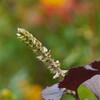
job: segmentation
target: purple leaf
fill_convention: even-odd
[[[77,91],[77,90],[80,85],[81,84],[92,77],[97,74],[99,74],[100,70],[100,65],[99,67],[100,63],[100,62],[94,61],[96,62],[92,62],[90,65],[84,66],[86,67],[81,66],[74,68],[69,69],[68,73],[65,75],[67,76],[65,76],[63,81],[59,83],[59,88],[65,88],[70,90]]]
[[[100,70],[100,61],[95,61],[90,64],[93,68],[98,69]]]

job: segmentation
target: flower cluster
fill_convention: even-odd
[[[56,78],[60,77],[58,78],[63,79],[63,77],[64,77],[66,72],[68,72],[66,70],[62,70],[60,69],[61,65],[59,61],[57,60],[58,61],[53,61],[55,60],[51,58],[51,50],[49,50],[45,47],[43,46],[41,42],[34,37],[34,36],[24,29],[20,28],[18,28],[18,33],[17,34],[18,38],[26,44],[37,56],[36,58],[43,62],[48,68],[48,70],[49,68],[51,72],[55,74],[56,75],[52,78]]]

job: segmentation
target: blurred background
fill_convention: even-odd
[[[59,60],[60,61],[62,65],[62,69],[68,69],[76,66],[89,64],[92,61],[96,60],[100,60],[100,4],[100,0],[0,0],[0,100],[42,100],[40,95],[42,90],[43,89],[47,86],[53,85],[53,84],[58,82],[58,80],[53,80],[52,77],[53,75],[46,68],[44,64],[43,64],[35,58],[35,56],[22,42],[18,40],[16,34],[18,26],[24,28],[30,32],[38,39],[43,43],[43,45],[52,50],[52,56],[55,60]],[[82,85],[81,85],[78,90],[81,100],[97,100],[93,94],[86,88]],[[62,100],[73,100],[75,99],[71,96],[64,96]]]

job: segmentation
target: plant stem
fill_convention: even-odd
[[[75,95],[72,96],[76,99],[74,100],[80,100],[79,95],[78,97],[78,93],[77,91]]]
[[[77,100],[80,100],[79,96],[74,98]]]

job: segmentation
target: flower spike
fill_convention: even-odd
[[[36,58],[43,62],[51,72],[55,74],[56,75],[52,78],[57,78],[64,79],[62,78],[66,75],[64,74],[68,71],[64,71],[60,69],[61,65],[59,61],[57,60],[58,61],[53,61],[55,60],[51,58],[51,50],[48,50],[44,45],[43,47],[42,43],[38,40],[30,33],[24,29],[20,28],[18,28],[18,30],[17,37],[31,49],[37,56]]]

